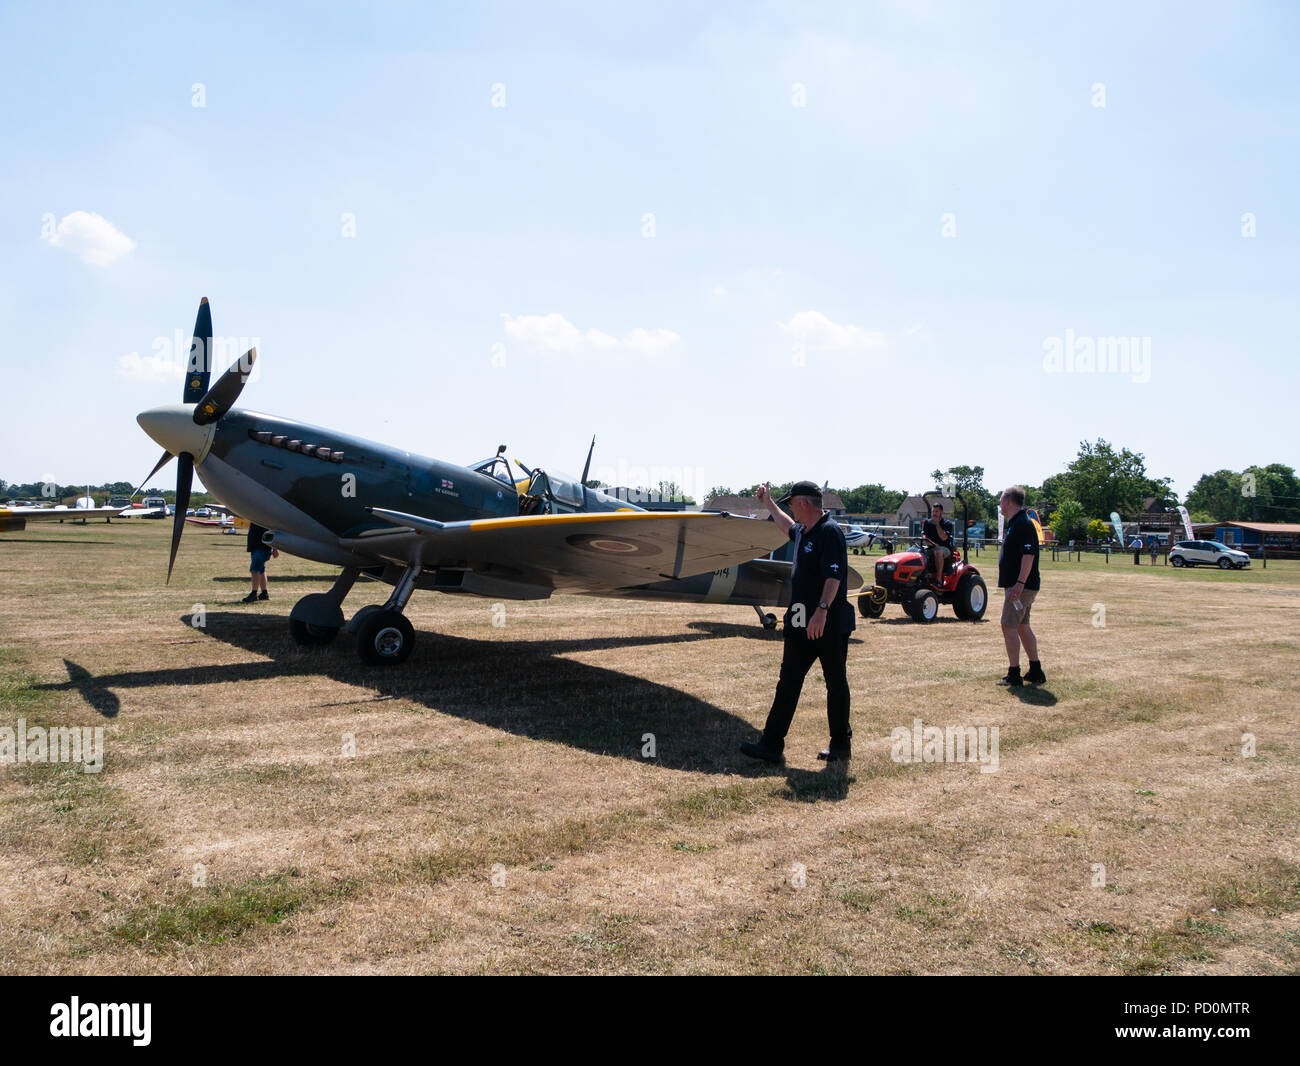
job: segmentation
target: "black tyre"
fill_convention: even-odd
[[[878,618],[883,614],[887,600],[887,595],[884,589],[879,586],[874,586],[858,596],[858,607],[862,617],[870,619]]]
[[[1226,556],[1221,556],[1218,561],[1218,565],[1220,569],[1225,570],[1231,568],[1232,564],[1231,559]]]
[[[975,622],[981,620],[987,609],[988,597],[986,584],[978,574],[967,573],[959,580],[953,599],[954,611],[959,619]]]
[[[1172,566],[1176,568],[1182,568],[1185,564],[1184,560],[1182,556],[1173,556],[1170,561]]]
[[[914,621],[921,623],[932,623],[938,615],[939,602],[937,597],[931,589],[921,589],[913,597],[910,604],[910,615]]]
[[[765,630],[775,630],[777,623],[777,618],[775,614],[770,612],[763,615],[762,625]]]
[[[368,615],[358,629],[358,652],[363,661],[370,665],[396,665],[406,660],[414,645],[414,631],[410,622],[399,611],[381,610]]]
[[[340,628],[315,625],[300,620],[290,619],[290,632],[293,639],[297,644],[304,646],[321,646],[331,643],[337,636]]]

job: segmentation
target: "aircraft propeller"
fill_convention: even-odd
[[[201,301],[196,319],[181,403],[194,405],[191,416],[194,425],[207,426],[219,421],[235,404],[247,380],[257,356],[256,349],[250,349],[225,371],[215,384],[210,386],[212,346],[212,324],[209,302],[205,296]],[[176,495],[167,579],[169,583],[183,530],[191,492],[195,460],[193,451],[169,443],[164,453],[146,479],[141,488],[174,456],[178,459]],[[180,441],[192,436],[192,432],[179,431],[173,420],[176,416],[169,411],[165,416],[153,411],[140,415],[141,424],[150,432],[146,419],[152,416],[158,417],[158,425],[164,427]]]

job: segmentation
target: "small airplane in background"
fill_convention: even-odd
[[[28,523],[59,522],[84,522],[93,518],[101,518],[107,522],[121,515],[122,508],[109,506],[97,507],[93,498],[88,495],[77,499],[72,507],[61,505],[50,507],[24,506],[0,507],[0,533],[23,531]]]
[[[761,557],[787,540],[772,522],[713,512],[651,512],[586,486],[587,469],[580,480],[520,465],[526,477],[515,480],[501,445],[493,456],[468,466],[424,457],[334,430],[234,407],[257,356],[252,348],[210,386],[211,312],[205,297],[199,307],[181,403],[142,411],[136,421],[165,451],[144,484],[173,456],[178,460],[176,501],[168,570],[169,580],[181,538],[195,469],[210,492],[240,516],[268,529],[263,542],[293,555],[342,568],[331,591],[303,596],[290,611],[290,634],[302,645],[327,644],[345,627],[342,603],[362,573],[393,586],[386,602],[363,607],[346,626],[358,636],[358,653],[367,664],[398,664],[411,653],[415,632],[403,613],[415,588],[512,600],[546,599],[555,593],[751,605],[770,629],[777,621],[761,607],[789,603],[791,564]]]

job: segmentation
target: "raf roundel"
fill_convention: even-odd
[[[605,554],[650,556],[660,554],[662,550],[656,545],[638,538],[626,537],[618,537],[606,535],[576,534],[566,537],[567,543],[581,550]]]

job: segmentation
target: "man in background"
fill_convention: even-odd
[[[998,507],[1006,520],[999,562],[998,586],[1006,591],[1000,620],[1009,664],[1008,672],[997,684],[1009,687],[1020,687],[1025,683],[1040,684],[1046,681],[1039,659],[1036,637],[1030,625],[1031,609],[1040,588],[1039,561],[1039,544],[1036,528],[1024,509],[1025,495],[1023,487],[1013,486],[1002,493]],[[1022,644],[1029,658],[1029,669],[1022,679],[1020,665],[1020,651]]]
[[[247,538],[247,550],[250,555],[250,571],[252,586],[250,593],[240,602],[247,603],[269,599],[265,567],[268,560],[279,555],[278,549],[266,546],[262,541],[262,537],[269,530],[251,522]]]
[[[930,547],[934,563],[934,583],[942,586],[944,569],[952,555],[954,528],[953,523],[944,519],[944,509],[942,504],[936,502],[931,509],[931,517],[923,523],[923,537]]]

